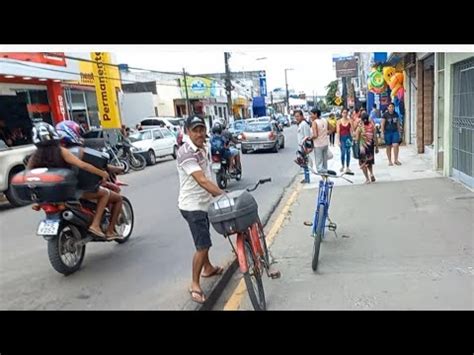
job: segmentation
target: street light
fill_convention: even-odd
[[[286,68],[284,69],[285,73],[285,77],[286,93],[286,100],[287,114],[291,113],[290,112],[289,107],[289,94],[287,78],[287,71],[295,70],[292,68]]]

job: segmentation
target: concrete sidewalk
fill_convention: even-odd
[[[312,175],[312,184],[303,184],[297,199],[290,209],[283,226],[271,247],[271,253],[282,276],[279,280],[264,279],[268,310],[343,309],[353,310],[376,309],[474,309],[474,193],[462,185],[431,171],[431,161],[417,154],[411,147],[401,147],[400,154],[401,166],[389,166],[384,149],[377,155],[375,174],[377,182],[367,185],[355,159],[351,163],[351,169],[356,173],[353,185],[336,178],[329,216],[338,225],[337,238],[333,232],[326,231],[326,239],[322,242],[318,270],[315,274],[311,268],[313,241],[310,227],[304,226],[303,221],[312,221],[317,198],[319,177]],[[328,168],[338,171],[341,162],[335,148],[335,155]],[[239,309],[253,310],[246,294],[242,299]],[[227,300],[220,300],[221,305]]]
[[[291,209],[286,222],[271,248],[271,253],[282,276],[279,280],[264,279],[268,310],[321,309],[474,309],[474,268],[473,255],[474,233],[474,194],[459,184],[445,178],[406,181],[382,182],[376,184],[353,186],[336,186],[329,215],[338,225],[338,237],[328,231],[321,247],[318,273],[314,273],[311,268],[312,246],[311,227],[304,226],[303,221],[312,219],[317,190],[302,190],[298,200]],[[247,295],[241,303],[240,309],[252,309]]]
[[[379,152],[375,157],[375,164],[373,168],[374,175],[377,179],[376,183],[381,182],[422,179],[426,178],[441,177],[441,174],[432,170],[432,162],[427,155],[417,154],[414,145],[400,146],[399,159],[403,165],[399,166],[388,166],[388,161],[385,148],[381,148]],[[356,174],[353,176],[346,176],[356,184],[362,184],[366,181],[362,171],[359,167],[359,162],[351,156],[350,169]],[[340,174],[341,162],[340,147],[329,147],[335,158],[328,161],[328,169],[333,170]],[[303,185],[305,189],[313,189],[318,187],[320,177],[311,173],[310,179],[311,183]],[[352,185],[341,179],[334,179],[336,186]],[[314,153],[311,157],[314,162]]]

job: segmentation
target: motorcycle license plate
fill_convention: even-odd
[[[45,220],[41,221],[38,227],[37,234],[38,235],[56,235],[58,231],[59,227],[59,221],[57,220]]]
[[[212,170],[215,171],[219,171],[221,168],[221,163],[212,163]]]

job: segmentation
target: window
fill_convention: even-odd
[[[221,117],[223,117],[222,111],[222,107],[220,107],[218,108],[219,112],[219,117],[223,118]]]
[[[171,137],[172,139],[174,136],[168,129],[164,129],[160,131],[162,132],[162,133],[165,138]]]
[[[153,133],[153,138],[155,139],[159,139],[163,138],[163,134],[159,131],[161,130],[154,130]]]
[[[218,111],[217,106],[214,106],[214,112],[216,116],[218,115]]]
[[[227,121],[227,112],[226,107],[223,108],[224,113],[224,117]]]

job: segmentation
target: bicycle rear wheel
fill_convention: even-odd
[[[247,260],[248,267],[248,271],[243,274],[246,285],[250,299],[254,309],[258,311],[262,310],[266,310],[266,303],[263,285],[262,276],[262,270],[258,266],[258,262],[252,250],[252,247],[249,238],[247,237],[244,242],[245,255]]]
[[[316,228],[316,233],[313,235],[314,239],[313,251],[312,260],[312,267],[313,271],[317,271],[320,251],[320,247],[325,225],[325,214],[324,209],[325,211],[324,205],[320,204],[318,208],[318,222]]]

